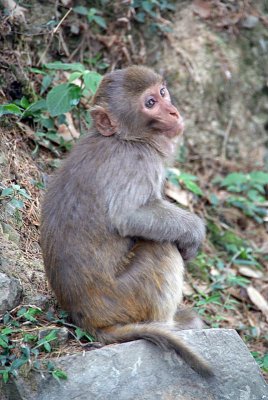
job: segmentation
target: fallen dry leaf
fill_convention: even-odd
[[[251,278],[254,278],[259,279],[263,277],[263,273],[260,271],[254,270],[246,266],[243,266],[239,267],[239,273],[244,276]]]
[[[59,125],[58,130],[58,135],[62,137],[65,141],[70,141],[74,139],[76,139],[80,137],[80,133],[77,131],[74,125],[72,117],[70,113],[66,113],[65,115],[67,124],[68,125],[64,124]]]
[[[250,286],[248,287],[247,288],[247,292],[249,297],[251,301],[264,315],[268,323],[268,304],[264,297],[254,288],[255,287]]]
[[[184,206],[189,207],[189,204],[190,196],[188,192],[179,188],[173,184],[169,182],[168,181],[165,185],[165,192],[166,196],[180,204]]]
[[[211,3],[207,1],[201,0],[195,0],[192,5],[194,12],[200,16],[200,17],[205,19],[210,17],[211,13]]]
[[[191,287],[189,283],[185,282],[183,284],[183,289],[182,289],[184,297],[185,296],[190,296],[194,294],[195,292],[193,288]]]

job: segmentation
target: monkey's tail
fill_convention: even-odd
[[[143,339],[148,340],[164,350],[175,350],[178,355],[197,372],[204,377],[214,376],[212,370],[208,363],[200,356],[190,349],[184,341],[161,323],[147,323],[145,324],[129,324],[121,326],[113,326],[99,330],[96,336],[105,343],[123,342],[134,341],[132,340]]]

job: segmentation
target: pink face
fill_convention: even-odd
[[[183,120],[175,106],[172,105],[169,93],[165,85],[166,84],[156,84],[144,92],[141,98],[141,111],[146,118],[150,121],[150,125],[153,130],[157,133],[159,133],[171,138],[175,137],[179,135],[183,132],[184,126]]]

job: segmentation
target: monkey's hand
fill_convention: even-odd
[[[201,244],[205,238],[205,225],[202,219],[197,216],[193,214],[188,213],[187,224],[187,230],[186,234],[182,236],[180,240],[176,242],[178,249],[180,252],[183,260],[187,261],[195,257]]]
[[[150,240],[164,242],[164,241],[171,242],[176,244],[184,260],[189,260],[195,256],[201,244],[205,237],[205,225],[201,218],[194,214],[184,210],[162,199],[157,199],[141,207],[132,210],[128,208],[129,201],[124,207],[116,208],[111,216],[112,225],[121,237],[139,237]],[[127,211],[123,212],[124,208]]]

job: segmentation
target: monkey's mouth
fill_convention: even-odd
[[[170,126],[166,126],[162,133],[168,137],[171,138],[173,138],[182,134],[184,130],[184,123],[182,119],[179,119],[177,123],[174,124],[174,123]]]
[[[147,125],[150,130],[157,134],[163,135],[169,138],[173,138],[182,134],[184,129],[184,122],[182,118],[179,118],[174,121],[173,119],[171,123],[167,123],[167,121],[157,121],[153,120],[149,121]]]

